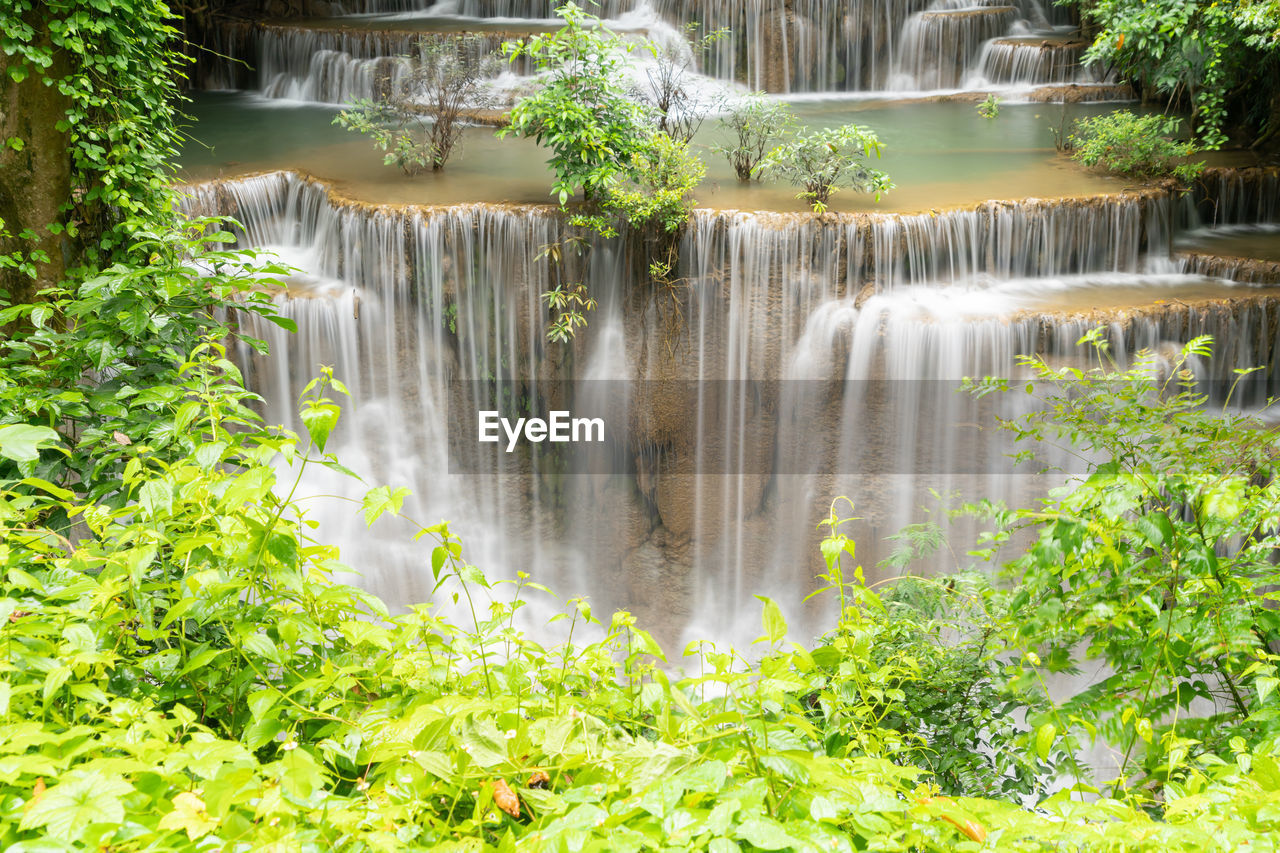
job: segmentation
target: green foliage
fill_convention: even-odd
[[[664,133],[657,133],[652,136],[648,145],[634,156],[632,166],[624,178],[617,176],[608,185],[602,207],[635,227],[653,225],[667,235],[678,233],[688,220],[695,202],[689,195],[705,175],[705,165],[689,151],[688,144],[674,139]]]
[[[578,328],[587,325],[584,312],[592,310],[596,307],[596,301],[588,295],[587,287],[579,282],[563,285],[558,285],[542,294],[542,298],[554,315],[554,319],[548,327],[546,335],[548,340],[561,343],[567,343],[573,339]]]
[[[1008,691],[999,667],[1015,664],[988,628],[1002,622],[998,596],[980,578],[898,579],[887,593],[868,586],[834,512],[824,542],[826,594],[840,599],[836,622],[812,649],[790,642],[781,606],[764,598],[758,657],[700,642],[685,649],[685,677],[671,672],[657,643],[624,612],[600,625],[585,600],[572,599],[552,622],[563,627],[563,641],[539,642],[516,627],[527,596],[548,594],[524,575],[496,584],[465,559],[462,544],[446,522],[418,528],[436,599],[452,612],[424,603],[397,617],[366,593],[333,580],[342,567],[335,549],[311,538],[315,527],[293,495],[310,465],[345,470],[324,448],[340,416],[341,383],[327,370],[303,392],[304,437],[263,427],[221,345],[210,338],[173,364],[172,392],[150,410],[140,394],[121,397],[126,419],[180,424],[181,446],[123,442],[118,494],[99,494],[92,481],[55,485],[75,453],[74,433],[61,424],[0,426],[2,538],[0,545],[0,765],[0,842],[8,849],[111,848],[617,850],[704,849],[951,851],[985,843],[1003,849],[1225,850],[1259,843],[1280,828],[1276,742],[1232,740],[1230,761],[1188,757],[1164,785],[1158,817],[1113,799],[1084,805],[1057,794],[1032,811],[987,795],[1035,791],[1026,772],[1053,758],[1059,729],[1011,723],[1007,701],[1043,713]],[[371,488],[357,509],[369,524],[403,513],[406,488]],[[1065,594],[1047,580],[1050,562],[1037,553],[1036,602]],[[1218,471],[1183,468],[1182,477],[1235,496]],[[1270,511],[1245,487],[1239,498],[1252,520]],[[117,269],[96,289],[119,293],[129,270]],[[1227,459],[1197,432],[1196,458]],[[60,386],[33,384],[29,397],[61,395]],[[937,542],[923,529],[911,535],[920,549]],[[1220,496],[1205,523],[1230,514]],[[1021,737],[1037,745],[1021,754],[1010,744]],[[1237,686],[1263,686],[1261,670]],[[1124,490],[1122,513],[1140,506]]]
[[[989,119],[994,119],[998,117],[1000,101],[992,92],[981,102],[976,107],[977,112],[984,118]]]
[[[779,139],[794,125],[794,119],[785,103],[761,93],[752,93],[734,104],[720,122],[721,128],[732,133],[736,139],[733,143],[716,146],[716,150],[725,155],[734,169],[739,181],[748,182],[754,177],[756,166],[770,150],[774,141]]]
[[[1138,84],[1145,93],[1162,95],[1175,102],[1185,98],[1193,108],[1193,125],[1203,148],[1218,148],[1227,141],[1226,127],[1234,98],[1236,116],[1273,135],[1278,128],[1276,69],[1280,60],[1275,34],[1280,31],[1280,4],[1250,0],[1085,0],[1080,4],[1082,19],[1098,28],[1094,42],[1084,57],[1085,61],[1115,68]]]
[[[843,564],[857,554],[853,542],[838,531],[849,519],[840,519],[833,509],[822,549],[828,570],[817,594],[837,592],[841,604],[838,630],[822,638],[812,652],[815,661],[847,661],[856,654],[865,655],[867,669],[860,671],[841,666],[831,672],[833,690],[846,705],[833,701],[827,707],[835,710],[840,723],[827,736],[843,743],[856,742],[857,748],[926,770],[934,787],[949,795],[1012,797],[1039,794],[1050,775],[1047,756],[1014,748],[1028,733],[1015,719],[1045,707],[1044,700],[1014,689],[1008,682],[1009,661],[1002,638],[1007,624],[1000,599],[980,573],[962,573],[939,578],[925,578],[903,573],[886,581],[888,589],[875,593],[866,583],[861,566],[855,566],[847,577]],[[928,525],[912,531],[917,557],[941,542],[936,527]],[[866,729],[868,709],[875,713],[875,731]]]
[[[641,47],[662,58],[649,80],[652,106],[633,100],[624,86],[625,47],[622,37],[604,27],[601,21],[570,2],[555,10],[565,24],[558,31],[504,44],[507,57],[529,56],[545,80],[536,92],[517,101],[511,112],[509,125],[498,133],[531,137],[549,148],[556,177],[552,190],[563,208],[580,189],[593,208],[569,216],[569,224],[606,238],[617,237],[622,222],[640,231],[653,230],[666,245],[667,264],[674,264],[674,240],[688,220],[695,202],[689,195],[705,174],[705,165],[689,151],[689,142],[707,108],[686,88],[688,67],[647,41]],[[563,278],[564,254],[560,243],[538,256],[549,258],[560,281],[542,298],[555,314],[546,334],[549,340],[567,343],[586,322],[585,313],[596,305],[584,283]],[[585,239],[576,236],[564,242],[581,254],[589,247]],[[702,51],[720,35],[714,32],[697,43]]]
[[[628,96],[621,73],[625,61],[621,37],[604,27],[599,19],[570,2],[555,10],[565,23],[558,31],[504,44],[504,51],[510,60],[522,56],[531,58],[537,71],[547,76],[540,89],[516,102],[510,114],[510,124],[498,133],[532,138],[552,150],[550,162],[557,177],[551,192],[563,204],[581,189],[589,200],[603,194],[610,182],[633,167],[634,158],[646,149],[656,126],[650,110]]]
[[[160,220],[172,223],[169,158],[176,152],[180,137],[176,125],[180,71],[186,61],[178,50],[179,38],[169,7],[159,0],[64,0],[55,4],[13,0],[0,7],[0,47],[9,58],[8,73],[11,82],[55,86],[70,102],[61,122],[69,136],[73,197],[65,200],[69,216],[64,224],[69,236],[81,236],[81,248],[93,263],[109,260],[128,248],[137,232]],[[42,42],[42,30],[47,31],[49,42]]]
[[[755,172],[762,176],[778,178],[803,188],[797,197],[807,202],[818,212],[825,212],[832,193],[845,186],[858,193],[873,193],[876,199],[893,187],[889,176],[866,165],[866,160],[873,156],[879,159],[884,147],[871,129],[856,125],[846,125],[812,132],[807,128],[799,128],[791,140],[773,149],[756,167]]]
[[[1177,134],[1180,124],[1177,118],[1155,115],[1139,115],[1123,110],[1077,121],[1067,143],[1073,158],[1088,166],[1096,166],[1107,171],[1141,179],[1172,176],[1184,181],[1193,179],[1203,170],[1204,162],[1192,163],[1185,160],[1196,152],[1192,143],[1168,138]]]
[[[117,507],[128,499],[121,478],[138,446],[161,458],[182,457],[193,450],[186,428],[195,408],[177,409],[185,394],[179,375],[180,356],[208,337],[223,339],[231,334],[236,311],[253,311],[272,318],[275,312],[264,291],[270,275],[283,271],[270,265],[249,266],[254,254],[227,251],[224,244],[233,238],[212,221],[191,222],[186,233],[144,233],[128,248],[131,255],[148,259],[141,266],[120,262],[82,282],[39,293],[40,302],[0,308],[0,321],[10,332],[0,344],[0,422],[57,428],[68,438],[62,455],[0,466],[0,474],[35,476]]]
[[[1185,374],[1158,383],[1153,363],[1125,372],[1036,369],[1061,387],[1043,411],[1012,426],[1027,437],[1062,436],[1098,460],[1087,478],[1031,512],[992,511],[1002,524],[985,543],[987,560],[1023,527],[1036,536],[1010,566],[1007,590],[974,573],[867,583],[838,515],[829,518],[822,595],[839,599],[832,627],[811,646],[789,641],[783,603],[762,598],[761,635],[751,656],[703,642],[687,647],[682,674],[627,612],[600,623],[585,600],[570,599],[551,623],[563,633],[540,641],[518,628],[527,598],[549,593],[524,575],[496,583],[469,561],[448,523],[416,526],[435,599],[392,617],[376,598],[334,579],[346,570],[295,493],[309,467],[349,474],[326,449],[341,417],[342,383],[325,368],[300,401],[305,435],[264,427],[229,352],[239,311],[273,315],[264,293],[277,269],[254,266],[211,221],[169,228],[162,171],[139,187],[104,245],[115,263],[42,294],[40,303],[0,306],[0,616],[0,844],[7,850],[742,850],[844,851],[1063,850],[1230,851],[1271,848],[1280,829],[1280,745],[1277,741],[1277,491],[1271,438],[1251,419],[1211,416]],[[1075,739],[1096,733],[1127,751],[1123,783],[1093,803],[1042,795],[1046,768],[1070,767]],[[1059,706],[1047,702],[1041,672],[1069,669],[1078,648],[1108,665],[1099,681]],[[408,490],[379,485],[351,508],[371,524],[402,513]],[[924,524],[905,532],[900,566],[941,542],[937,530]],[[567,275],[556,296],[564,313],[590,299]],[[86,3],[118,26],[114,8],[155,15],[158,6]],[[660,187],[679,187],[691,168],[676,157]],[[608,232],[615,220],[589,211],[582,226]],[[1191,699],[1213,703],[1213,712],[1192,717]],[[615,171],[599,190],[638,179]],[[547,248],[561,269],[564,245]]]
[[[393,88],[391,78],[383,80],[383,94],[378,100],[358,99],[335,117],[334,122],[349,130],[369,136],[379,150],[385,151],[384,164],[397,166],[407,175],[417,174],[429,166],[433,172],[444,167],[463,134],[462,112],[467,108],[481,106],[481,80],[489,58],[475,49],[476,39],[448,40],[444,41],[423,39],[413,56],[400,59],[408,70]]]
[[[1027,690],[1042,682],[1042,672],[1078,672],[1080,655],[1106,665],[1081,691],[1033,722],[1107,741],[1121,751],[1117,789],[1141,802],[1158,796],[1159,786],[1191,769],[1198,754],[1213,762],[1271,742],[1278,732],[1277,673],[1280,622],[1275,605],[1280,578],[1273,555],[1280,544],[1280,496],[1272,438],[1254,418],[1207,410],[1190,369],[1191,360],[1208,356],[1208,339],[1191,341],[1165,380],[1158,379],[1165,368],[1147,353],[1130,370],[1055,368],[1029,361],[1047,390],[1042,411],[1010,425],[1021,439],[1064,441],[1092,463],[1087,476],[1051,497],[1041,508],[1007,515],[984,554],[1007,541],[1012,529],[1030,527],[1033,544],[1006,569],[1019,583],[1009,602],[1013,647],[1025,650],[1020,681]]]

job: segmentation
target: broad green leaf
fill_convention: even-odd
[[[132,786],[120,779],[94,771],[73,771],[55,785],[50,787],[22,818],[20,826],[24,829],[41,828],[50,839],[70,844],[78,840],[90,826],[97,824],[119,825],[124,817],[124,797],[133,791]]]
[[[218,826],[218,820],[210,816],[203,801],[195,793],[184,791],[177,794],[173,800],[173,810],[163,816],[159,824],[160,828],[164,829],[185,831],[190,840],[194,841],[206,835]]]
[[[426,771],[442,781],[453,783],[455,776],[453,762],[447,754],[439,751],[431,750],[419,750],[410,753],[411,757]]]
[[[51,428],[24,424],[8,424],[0,427],[0,455],[15,462],[33,462],[39,460],[39,449],[56,446],[60,440],[58,433]]]
[[[780,850],[802,846],[798,840],[786,832],[780,823],[770,818],[762,817],[755,817],[743,821],[737,828],[736,833],[738,837],[763,850]]]
[[[387,486],[381,486],[370,490],[363,498],[363,508],[366,524],[371,526],[377,518],[388,511],[395,515],[399,514],[405,498],[411,493],[408,488],[400,487],[394,490]]]
[[[311,400],[307,402],[301,412],[301,417],[305,427],[312,440],[320,450],[324,451],[330,434],[337,423],[340,413],[340,408],[332,403]]]
[[[154,517],[163,513],[170,513],[172,509],[173,488],[166,480],[150,480],[142,484],[139,493],[139,504],[147,515]]]
[[[1055,725],[1051,723],[1045,723],[1038,728],[1036,733],[1035,742],[1036,752],[1042,760],[1047,759],[1057,734],[1057,729]]]
[[[279,652],[274,642],[263,633],[254,633],[245,637],[242,642],[242,650],[272,662],[279,662]]]
[[[763,603],[762,619],[764,634],[762,638],[758,638],[756,642],[764,640],[772,644],[776,644],[786,637],[787,625],[780,609],[773,599],[758,595],[754,596]]]
[[[476,719],[470,716],[464,725],[460,740],[461,746],[478,766],[487,769],[508,763],[506,740],[491,719]]]

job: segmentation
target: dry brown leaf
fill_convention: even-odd
[[[945,821],[951,824],[972,840],[981,843],[987,839],[987,831],[980,823],[963,817],[959,818],[944,814],[938,815]],[[921,805],[951,805],[955,802],[950,797],[923,797],[916,800]]]
[[[532,774],[529,780],[527,787],[533,789],[544,789],[549,787],[550,779],[546,772],[539,770]]]
[[[498,779],[492,785],[494,802],[503,811],[514,818],[518,818],[520,813],[518,797],[504,780]]]
[[[125,446],[131,445],[132,441],[127,435],[120,431],[118,430],[113,432],[112,438],[118,445]]]
[[[964,834],[972,840],[980,843],[985,841],[987,837],[987,833],[984,827],[980,824],[974,821],[966,819],[959,820],[943,814],[942,818],[956,827]]]
[[[45,794],[46,790],[46,785],[42,776],[35,780],[32,792],[32,796],[24,806],[24,812],[30,811],[42,798]]]

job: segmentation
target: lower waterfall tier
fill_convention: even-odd
[[[251,327],[271,343],[271,357],[244,356],[249,382],[266,400],[268,422],[297,426],[296,395],[325,363],[350,387],[353,397],[329,448],[369,482],[411,486],[407,515],[428,522],[447,516],[462,534],[470,560],[497,573],[524,571],[566,595],[588,594],[604,606],[627,606],[672,639],[688,628],[705,637],[743,637],[755,628],[754,592],[800,602],[819,569],[816,523],[841,494],[855,502],[860,557],[869,571],[894,545],[884,538],[919,518],[932,490],[1025,503],[1041,494],[1053,478],[1014,472],[991,416],[1016,412],[1016,401],[976,403],[955,391],[964,376],[1020,376],[1017,356],[1039,354],[1057,364],[1083,363],[1080,336],[1100,326],[1121,363],[1145,347],[1156,370],[1189,338],[1208,333],[1219,343],[1214,359],[1196,367],[1206,380],[1275,361],[1280,291],[1184,272],[1169,253],[1174,231],[1199,224],[1197,208],[1254,217],[1274,214],[1275,172],[1211,172],[1194,199],[1155,190],[1082,200],[993,203],[931,216],[799,216],[698,211],[681,244],[676,288],[655,287],[644,272],[644,241],[636,234],[594,244],[585,258],[554,271],[539,251],[564,237],[563,223],[551,209],[472,205],[437,208],[375,208],[331,199],[324,187],[285,173],[190,188],[191,212],[232,214],[244,224],[241,243],[271,248],[300,270],[277,300],[300,329],[296,335]],[[317,503],[314,512],[377,593],[402,604],[428,597],[431,576],[421,553],[389,529],[372,539],[348,505]],[[507,455],[455,427],[489,405],[528,415],[552,407],[604,413],[608,442]],[[540,295],[558,275],[588,282],[600,303],[573,346],[549,345]],[[310,492],[358,497],[364,486],[324,473],[303,485]],[[1280,391],[1268,370],[1248,378],[1239,398],[1250,402]]]

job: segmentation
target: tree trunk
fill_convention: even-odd
[[[35,263],[35,278],[24,272],[0,266],[0,285],[13,303],[30,300],[38,290],[61,283],[67,265],[66,242],[61,233],[53,233],[48,226],[66,224],[64,207],[71,199],[71,165],[68,150],[68,133],[58,130],[58,122],[65,118],[70,101],[55,85],[45,85],[44,78],[60,79],[68,75],[67,57],[56,49],[52,66],[42,71],[27,65],[28,75],[19,83],[10,76],[9,69],[20,65],[18,58],[0,53],[0,218],[4,223],[0,233],[0,254],[18,251],[43,254],[44,259]],[[36,45],[49,46],[50,41],[42,3],[24,17],[36,29]]]

